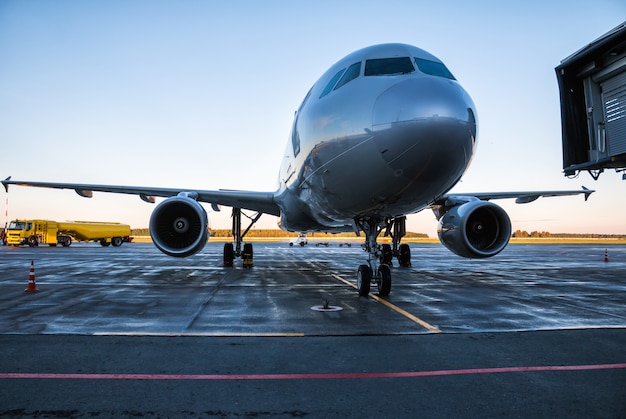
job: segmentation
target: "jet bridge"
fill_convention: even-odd
[[[611,168],[619,172],[625,172],[621,178],[626,179],[626,21],[620,25],[565,59],[555,68],[560,92],[562,133],[563,169],[566,176],[576,176],[582,171],[588,171],[596,181],[605,168]]]

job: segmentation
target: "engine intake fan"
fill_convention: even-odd
[[[475,200],[453,207],[440,218],[438,229],[438,235],[441,242],[449,249],[458,255],[469,258],[486,258],[496,255],[505,248],[509,241],[511,234],[511,225],[509,216],[502,208],[495,204],[485,201]]]
[[[158,205],[153,212],[150,219],[150,233],[153,241],[157,248],[167,255],[178,257],[184,257],[192,255],[201,250],[206,245],[208,238],[208,219],[205,209],[196,201],[186,196],[179,195],[165,200]]]

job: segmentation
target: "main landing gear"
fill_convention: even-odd
[[[225,243],[224,247],[223,260],[224,266],[233,266],[234,258],[237,257],[242,257],[243,261],[243,267],[249,267],[253,266],[253,247],[251,243],[247,243],[243,244],[243,239],[248,232],[256,222],[261,217],[262,213],[258,213],[253,217],[249,217],[245,214],[242,214],[250,219],[250,224],[242,234],[241,229],[241,219],[242,213],[241,208],[233,208],[232,213],[232,233],[235,243]]]
[[[357,288],[360,296],[365,296],[369,294],[372,280],[377,284],[379,296],[388,296],[391,289],[391,269],[393,256],[397,256],[400,266],[407,267],[411,266],[410,247],[406,244],[400,244],[401,239],[406,233],[406,217],[399,217],[394,219],[360,218],[355,219],[357,226],[366,234],[366,240],[362,247],[368,254],[367,264],[360,265],[357,272]],[[391,236],[393,245],[377,243],[377,238],[384,229],[384,236]]]

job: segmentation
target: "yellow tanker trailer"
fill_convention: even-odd
[[[120,246],[124,242],[130,242],[130,226],[125,224],[109,222],[99,222],[73,221],[59,222],[47,220],[15,220],[10,222],[6,232],[6,244],[16,246],[22,245],[37,246],[41,244],[47,244],[53,246],[60,244],[65,247],[69,246],[72,241],[93,241],[98,242],[103,246]]]

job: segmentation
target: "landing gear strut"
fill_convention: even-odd
[[[258,213],[254,216],[250,217],[245,214],[242,214],[250,219],[250,224],[242,234],[241,227],[241,219],[242,213],[241,208],[233,208],[232,213],[232,234],[234,239],[234,243],[225,243],[223,257],[224,266],[233,266],[234,257],[242,257],[244,267],[249,267],[253,266],[253,247],[251,243],[243,244],[243,239],[252,227],[258,220],[261,217],[262,213]]]
[[[410,247],[406,244],[400,244],[401,239],[406,233],[406,217],[399,217],[394,219],[360,218],[355,219],[357,226],[366,234],[366,239],[362,247],[368,254],[367,264],[360,265],[357,274],[357,288],[360,296],[365,296],[369,294],[372,280],[377,284],[379,296],[388,296],[391,289],[391,272],[392,260],[395,255],[400,265],[404,267],[411,266],[410,257]],[[386,244],[377,244],[377,238],[384,229],[384,236],[392,236],[392,245]]]

